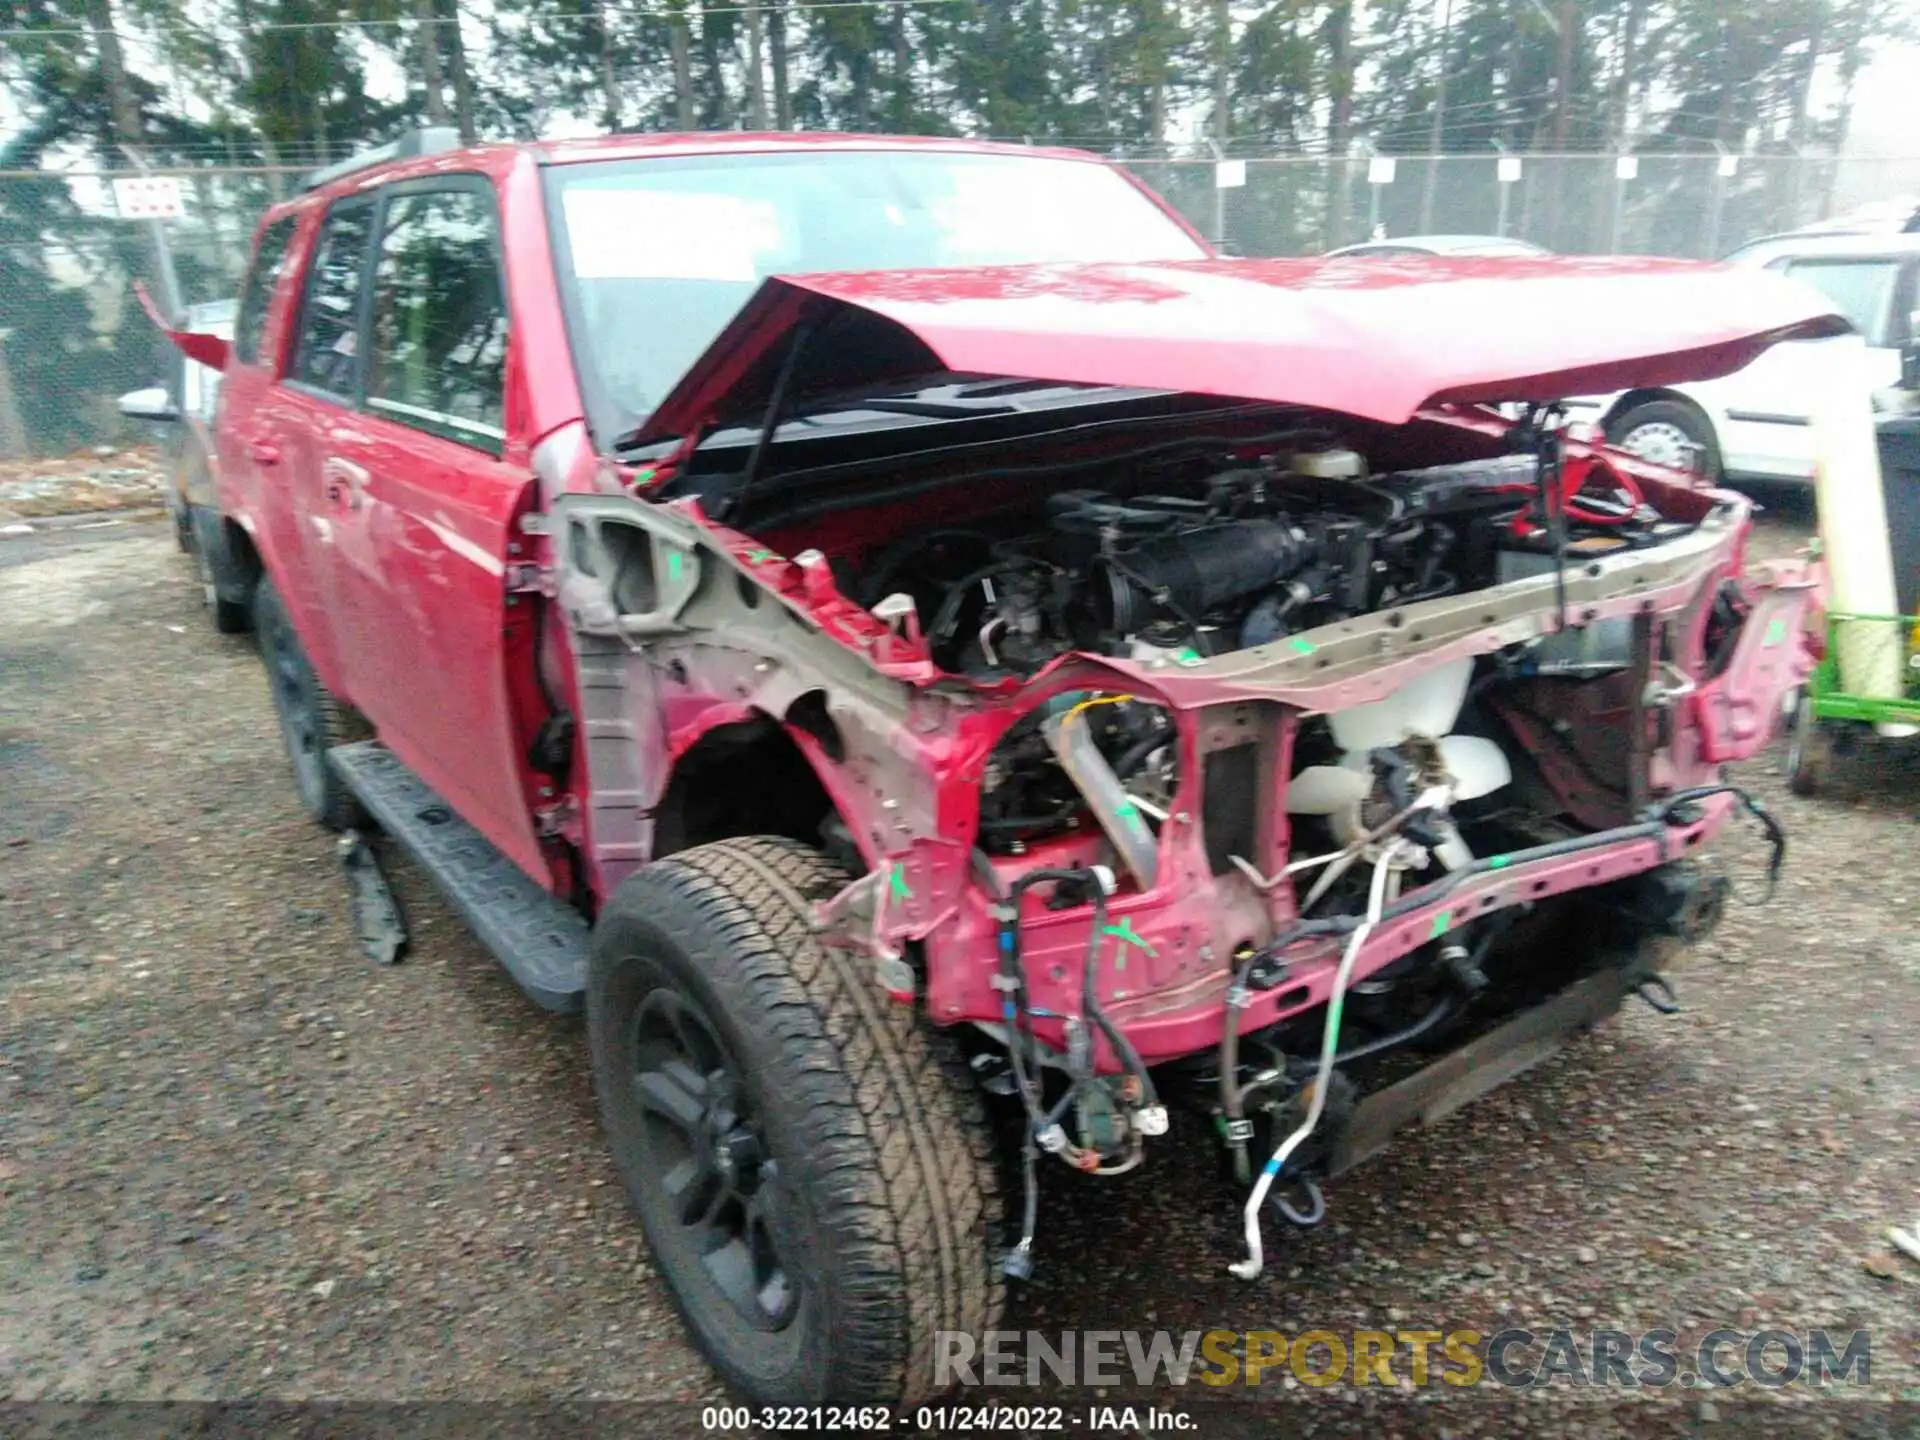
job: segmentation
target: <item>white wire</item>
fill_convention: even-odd
[[[1345,990],[1357,957],[1384,910],[1388,876],[1403,853],[1404,842],[1396,840],[1388,845],[1375,863],[1370,885],[1367,914],[1350,938],[1337,968],[1330,993],[1319,1067],[1307,1116],[1298,1128],[1283,1141],[1263,1169],[1245,1207],[1244,1218],[1248,1257],[1229,1266],[1236,1278],[1249,1281],[1259,1278],[1265,1264],[1259,1216],[1274,1180],[1293,1151],[1314,1132],[1323,1111],[1339,1039],[1338,1018]]]

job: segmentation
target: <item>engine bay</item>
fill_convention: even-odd
[[[1027,679],[1072,651],[1179,667],[1283,642],[1329,624],[1556,571],[1620,550],[1657,545],[1692,525],[1660,513],[1630,476],[1595,458],[1564,474],[1560,431],[1542,428],[1521,449],[1472,460],[1379,472],[1333,435],[1309,434],[1267,454],[1201,457],[1139,466],[1140,478],[1123,489],[1118,465],[1104,467],[1105,486],[1029,487],[1023,503],[931,526],[871,551],[857,567],[835,564],[845,587],[876,613],[915,615],[937,665],[977,683]],[[1059,737],[1063,716],[1086,708],[1084,695],[1069,692],[1017,721],[996,747],[982,780],[979,843],[988,854],[1017,854],[1050,837],[1092,832],[1098,818],[1124,858],[1127,846],[1108,815],[1087,815],[1084,779],[1075,779]],[[1178,787],[1174,726],[1166,709],[1143,698],[1114,697],[1076,720],[1099,765],[1116,781],[1115,803],[1157,830]],[[1619,624],[1572,631],[1532,647],[1527,673],[1595,678],[1625,667],[1625,639]],[[1352,750],[1319,734],[1310,726],[1305,749]],[[1453,740],[1451,764],[1472,764],[1463,741]]]
[[[899,594],[911,598],[937,664],[976,679],[1031,675],[1069,650],[1127,658],[1193,660],[1264,646],[1324,624],[1484,587],[1552,567],[1556,539],[1539,503],[1541,459],[1528,453],[1373,475],[1357,452],[1329,444],[1230,468],[1158,472],[1137,491],[1064,488],[1048,493],[1039,507],[931,529],[889,547],[855,576],[856,593],[871,607]],[[1626,477],[1607,472],[1566,507],[1564,544],[1570,557],[1654,544],[1687,526],[1659,516]]]

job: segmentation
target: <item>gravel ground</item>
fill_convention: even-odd
[[[527,1004],[412,871],[392,867],[415,937],[407,964],[375,969],[358,957],[331,842],[298,811],[255,656],[207,626],[186,562],[153,523],[0,542],[0,1290],[0,1398],[721,1399],[653,1275],[597,1134],[580,1030]],[[1919,1264],[1884,1256],[1883,1227],[1920,1213],[1920,940],[1908,919],[1920,901],[1920,745],[1860,758],[1844,793],[1812,803],[1785,794],[1776,752],[1744,770],[1793,836],[1787,876],[1771,905],[1740,908],[1677,977],[1686,1012],[1668,1019],[1635,1005],[1600,1033],[1332,1187],[1326,1225],[1276,1241],[1270,1272],[1252,1288],[1226,1276],[1238,1224],[1194,1126],[1123,1186],[1049,1176],[1036,1281],[1009,1321],[1022,1329],[1611,1328],[1871,1330],[1873,1398],[1920,1402]],[[1619,1411],[1560,1388],[1513,1402],[1449,1391],[1442,1434],[1629,1433],[1709,1422],[1730,1407],[1675,1393]],[[1796,1433],[1898,1425],[1897,1412],[1851,1391],[1780,1410]],[[1350,1391],[1295,1391],[1289,1379],[1271,1397],[1313,1396],[1304,1425],[1340,1434],[1361,1418]],[[1441,1407],[1408,1403],[1367,1422],[1374,1434],[1425,1432]],[[1791,515],[1767,536],[1778,548],[1805,524]]]

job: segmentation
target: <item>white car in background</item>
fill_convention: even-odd
[[[1830,341],[1814,340],[1774,345],[1746,368],[1722,379],[1569,401],[1571,418],[1600,423],[1610,441],[1658,463],[1700,467],[1709,477],[1729,480],[1807,482],[1814,476],[1810,397],[1817,392]],[[1901,380],[1901,350],[1915,342],[1920,306],[1915,280],[1920,274],[1920,234],[1798,233],[1757,240],[1728,256],[1727,263],[1769,269],[1820,290],[1865,338],[1873,392],[1891,391]]]

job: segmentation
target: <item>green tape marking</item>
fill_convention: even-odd
[[[1157,950],[1133,929],[1130,918],[1126,918],[1116,925],[1111,924],[1104,927],[1102,933],[1115,939],[1123,945],[1131,945],[1137,947],[1150,957],[1157,956]],[[1116,956],[1115,969],[1123,969],[1126,956],[1123,948]]]
[[[1450,917],[1450,911],[1440,911],[1434,918],[1429,936],[1429,940],[1437,939],[1446,933],[1449,927]]]
[[[890,887],[893,897],[897,899],[911,899],[914,893],[905,877],[903,865],[895,864],[892,868],[890,876]]]
[[[1138,829],[1145,829],[1145,823],[1141,820],[1139,812],[1135,806],[1128,802],[1123,802],[1115,808],[1115,814],[1133,828]]]
[[[1178,663],[1184,666],[1196,666],[1204,663],[1205,658],[1195,649],[1190,646],[1177,652],[1175,658]]]
[[[669,551],[667,559],[668,576],[670,580],[678,580],[681,576],[683,564],[683,555],[677,551]]]
[[[1763,642],[1765,647],[1771,647],[1780,643],[1786,637],[1786,626],[1784,620],[1775,617],[1770,623]]]
[[[1512,863],[1512,857],[1508,855],[1499,855],[1488,858],[1488,868],[1497,870],[1505,868]]]
[[[1290,642],[1291,647],[1298,653],[1302,655],[1309,655],[1314,653],[1315,647],[1312,643],[1302,638],[1294,637]]]
[[[634,479],[634,484],[643,486],[652,482],[658,472],[655,467],[645,467],[635,472]]]
[[[748,563],[756,565],[763,564],[777,558],[772,551],[762,548],[758,548],[748,551],[746,557]]]

